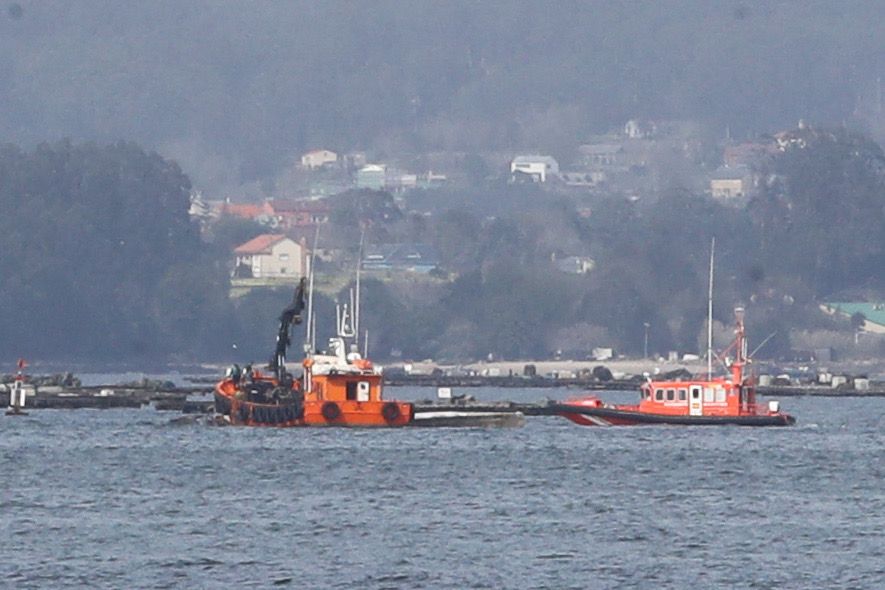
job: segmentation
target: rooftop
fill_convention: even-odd
[[[880,302],[876,303],[858,302],[830,302],[825,304],[834,311],[840,313],[851,316],[858,312],[863,314],[868,321],[885,326],[885,303]]]
[[[289,239],[285,234],[262,234],[235,248],[234,253],[239,254],[251,255],[258,254],[269,253],[271,248],[279,242],[285,239]]]
[[[555,165],[557,164],[556,160],[553,157],[544,155],[521,155],[513,158],[512,162],[517,164],[522,163],[536,163],[541,162],[546,164]]]

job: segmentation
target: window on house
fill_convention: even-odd
[[[289,260],[289,254],[287,253],[280,253],[278,257],[279,260],[281,261],[285,261]]]

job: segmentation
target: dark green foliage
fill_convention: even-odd
[[[747,307],[748,332],[755,343],[776,332],[761,354],[774,357],[789,351],[791,329],[823,326],[817,306],[823,294],[881,288],[885,231],[882,151],[873,142],[849,133],[800,130],[794,134],[805,142],[774,157],[764,170],[765,188],[747,209],[727,207],[701,196],[677,190],[635,202],[611,195],[593,201],[590,217],[579,216],[575,197],[547,192],[533,186],[490,186],[488,192],[426,191],[406,198],[436,200],[430,216],[416,210],[405,216],[389,192],[351,191],[334,198],[332,220],[322,238],[350,251],[346,265],[353,264],[360,233],[365,228],[367,244],[413,241],[434,245],[443,266],[434,277],[364,278],[362,327],[369,330],[371,355],[383,360],[395,349],[412,358],[475,359],[491,355],[508,358],[545,357],[566,345],[579,354],[593,346],[612,346],[622,352],[638,353],[644,349],[645,323],[649,324],[649,353],[702,348],[706,307],[710,239],[716,237],[715,320],[730,325],[735,304]],[[277,317],[291,296],[291,289],[255,291],[231,303],[227,297],[230,248],[264,231],[258,225],[224,218],[213,227],[206,245],[187,216],[190,183],[177,165],[128,143],[105,146],[60,142],[28,153],[10,146],[0,148],[0,329],[0,354],[51,357],[190,359],[205,357],[266,363],[273,348]],[[316,296],[319,347],[333,331],[333,301]],[[569,255],[592,256],[596,267],[586,275],[567,274],[555,262]],[[303,342],[303,327],[294,342]]]
[[[210,341],[210,326],[226,309],[226,274],[202,255],[198,231],[188,217],[190,182],[177,165],[132,144],[121,143],[110,146],[61,144],[42,144],[31,154],[9,146],[0,151],[0,246],[0,328],[6,336],[0,343],[0,352],[7,355],[21,354],[58,357],[155,358],[171,352],[185,353]]]
[[[392,196],[389,192],[366,189],[354,189],[339,194],[329,199],[332,209],[330,217],[336,226],[347,228],[354,228],[394,224],[403,218],[403,213],[396,205]]]
[[[232,251],[236,247],[259,235],[271,232],[268,228],[255,221],[240,218],[235,216],[225,215],[213,223],[207,237],[216,258],[224,260]]]
[[[792,146],[772,161],[764,176],[770,179],[750,208],[761,233],[760,255],[773,263],[778,271],[796,275],[819,296],[862,284],[868,279],[882,284],[882,270],[885,266],[885,158],[880,147],[868,138],[842,130],[828,131],[806,129],[795,132],[794,136],[804,147]]]
[[[488,165],[482,157],[476,154],[468,154],[461,160],[461,165],[465,173],[470,184],[474,186],[482,186],[486,181],[490,175],[491,171]]]
[[[857,312],[852,314],[850,318],[851,325],[854,330],[857,331],[862,329],[866,321],[866,316],[861,312]]]

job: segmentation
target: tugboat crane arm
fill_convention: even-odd
[[[290,343],[290,332],[291,326],[300,324],[302,320],[301,314],[305,307],[306,278],[302,277],[294,293],[292,301],[282,312],[279,319],[280,323],[277,336],[275,353],[269,366],[275,373],[278,381],[282,382],[285,372],[285,357],[287,349]]]

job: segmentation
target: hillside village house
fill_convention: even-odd
[[[625,123],[623,131],[623,135],[632,139],[643,139],[652,137],[656,134],[657,130],[655,123],[646,121],[640,121],[632,118]]]
[[[838,314],[846,318],[850,318],[856,314],[862,314],[863,320],[861,327],[861,331],[876,334],[881,334],[885,335],[885,303],[851,302],[829,302],[820,305],[820,309],[826,313],[831,315]]]
[[[742,167],[737,169],[722,168],[716,171],[713,175],[710,181],[710,193],[715,198],[728,200],[729,199],[743,197],[748,193],[751,186],[751,176],[748,170]]]
[[[291,229],[297,227],[313,226],[328,222],[331,208],[327,201],[321,199],[309,200],[293,200],[273,199],[266,202],[269,209],[270,221],[269,225],[283,229]]]
[[[305,243],[299,243],[283,234],[262,234],[235,248],[234,252],[235,260],[233,276],[237,278],[268,278],[293,279],[308,275],[308,253]]]
[[[738,144],[725,146],[723,153],[723,158],[725,166],[729,168],[750,168],[756,166],[778,152],[777,145],[773,142],[746,142]]]
[[[554,258],[554,262],[558,270],[565,273],[572,274],[586,274],[592,271],[595,266],[595,262],[592,258],[581,256],[568,256],[561,258]]]
[[[621,143],[610,142],[608,143],[598,143],[582,145],[578,148],[581,157],[582,165],[589,167],[596,167],[615,166],[621,164],[624,154],[624,149]]]
[[[369,246],[361,261],[361,265],[364,270],[375,271],[389,271],[427,273],[439,267],[439,258],[432,246],[426,244],[408,243],[401,243],[397,244],[386,244]]]
[[[327,201],[320,199],[300,199],[296,200],[272,199],[259,203],[234,203],[218,202],[214,208],[214,217],[226,215],[254,221],[272,228],[287,229],[298,227],[307,227],[328,222],[331,209]]]
[[[369,164],[358,170],[356,177],[356,187],[362,189],[381,190],[385,187],[387,172],[385,166],[373,164]]]
[[[328,164],[335,164],[338,160],[338,156],[335,152],[328,150],[323,149],[319,150],[315,150],[305,153],[301,158],[301,166],[308,169],[316,169]]]
[[[528,178],[535,182],[545,183],[549,176],[559,176],[559,164],[553,157],[540,155],[525,155],[515,157],[511,163],[511,179],[516,182],[521,178]]]

